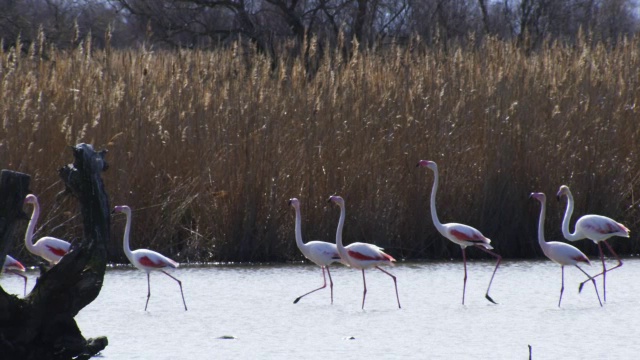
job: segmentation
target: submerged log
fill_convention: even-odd
[[[108,168],[104,158],[106,151],[95,152],[92,146],[87,144],[80,144],[73,148],[74,162],[60,169],[59,174],[65,184],[66,192],[70,193],[79,200],[83,219],[83,237],[81,241],[74,243],[70,252],[61,259],[59,263],[41,275],[32,291],[23,300],[8,294],[0,287],[0,358],[7,359],[87,359],[107,347],[107,339],[103,337],[88,340],[83,337],[74,319],[78,312],[94,300],[101,290],[107,262],[107,244],[110,234],[110,211],[109,200],[100,174]],[[0,249],[4,249],[7,245],[2,241]],[[0,198],[0,208],[5,200]],[[21,194],[23,200],[26,194]]]

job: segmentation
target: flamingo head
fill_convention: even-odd
[[[28,194],[25,198],[24,203],[27,204],[37,204],[38,202],[38,200],[36,196],[32,194]]]
[[[570,196],[571,194],[569,187],[565,185],[561,185],[563,186],[560,186],[558,193],[557,191],[557,197],[559,201],[563,195],[566,196]]]
[[[336,195],[332,195],[329,199],[329,202],[332,202],[336,204],[341,207],[345,206],[344,205],[344,199],[340,196]]]
[[[540,192],[533,192],[535,193],[531,193],[530,197],[535,199],[541,202],[541,203],[545,203],[546,199],[546,195],[544,193]]]
[[[121,205],[119,206],[115,206],[113,210],[113,213],[118,213],[122,212],[126,213],[130,213],[131,211],[130,207],[126,205]]]
[[[290,203],[288,204],[296,209],[298,209],[300,205],[300,204],[299,200],[296,198],[291,198],[288,203]]]
[[[437,165],[434,161],[424,160],[420,160],[416,166],[419,167],[426,167],[434,171],[438,170],[437,169]]]

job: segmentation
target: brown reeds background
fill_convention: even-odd
[[[640,38],[621,41],[613,48],[584,41],[569,46],[548,42],[537,52],[527,53],[513,43],[489,39],[476,47],[423,48],[417,43],[353,54],[349,59],[330,51],[316,59],[317,66],[311,74],[303,57],[283,57],[275,70],[270,59],[241,47],[213,51],[93,50],[87,42],[71,52],[48,48],[43,40],[28,52],[0,51],[0,167],[32,174],[32,191],[39,196],[43,211],[37,236],[49,235],[72,240],[81,235],[77,203],[68,196],[55,196],[63,189],[56,170],[73,159],[68,147],[82,141],[109,150],[105,184],[113,204],[129,204],[133,209],[132,247],[152,248],[181,261],[277,261],[301,259],[293,237],[294,214],[286,202],[293,196],[302,201],[304,238],[334,241],[339,209],[325,202],[330,194],[342,194],[348,206],[344,242],[365,241],[380,245],[398,259],[458,257],[460,249],[442,238],[432,224],[428,204],[433,177],[429,170],[414,167],[420,158],[437,161],[441,177],[438,206],[441,221],[471,224],[491,238],[497,251],[506,257],[533,257],[541,255],[535,238],[539,205],[527,197],[534,190],[548,193],[547,239],[561,240],[560,225],[565,203],[554,201],[560,184],[570,185],[576,199],[575,216],[593,212],[616,218],[632,229],[632,239],[610,241],[622,254],[637,254],[639,167],[637,157],[640,134]],[[125,261],[120,245],[125,217],[117,216],[113,222],[112,261]],[[21,232],[12,253],[34,261],[23,249]],[[586,241],[576,244],[591,255],[598,253],[594,244]]]

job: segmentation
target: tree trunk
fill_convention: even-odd
[[[30,175],[25,174],[8,170],[2,170],[0,174],[0,270],[4,263],[6,255],[10,247],[13,236],[16,220],[28,217],[22,210],[24,199],[29,192]]]
[[[24,300],[8,294],[0,287],[0,352],[2,359],[88,359],[106,347],[107,337],[86,340],[82,335],[74,319],[78,312],[97,297],[102,286],[107,261],[107,244],[110,234],[110,209],[108,196],[104,190],[101,173],[108,168],[104,159],[105,151],[95,152],[90,144],[79,144],[73,150],[75,161],[59,170],[59,174],[65,184],[66,192],[70,193],[79,200],[83,217],[84,235],[80,243],[74,243],[69,253],[61,259],[59,263],[41,275],[31,293]],[[22,200],[18,202],[11,196],[0,196],[0,211],[10,209],[10,214],[22,214],[22,205],[27,190],[15,184],[24,184],[24,180],[1,182],[0,195],[13,194]],[[0,212],[0,230],[12,227],[16,217],[6,217]],[[2,236],[0,240],[0,250],[5,250],[9,237]],[[9,189],[3,188],[14,185]]]

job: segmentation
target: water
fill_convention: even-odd
[[[623,267],[607,274],[608,302],[601,308],[589,283],[579,295],[576,288],[585,276],[574,268],[565,268],[565,291],[561,308],[557,307],[561,276],[560,267],[548,261],[505,261],[496,275],[491,294],[500,305],[493,305],[483,298],[494,263],[473,261],[469,265],[466,305],[461,305],[463,268],[460,260],[443,263],[402,263],[387,269],[397,276],[402,309],[398,310],[391,278],[376,269],[366,271],[368,290],[365,311],[361,310],[362,278],[359,271],[337,265],[332,268],[334,283],[334,304],[330,305],[329,289],[323,289],[293,304],[295,297],[322,285],[320,268],[309,265],[182,267],[171,273],[182,280],[189,311],[184,312],[177,284],[167,276],[157,273],[151,275],[152,295],[147,312],[143,311],[146,297],[146,275],[132,268],[108,270],[100,296],[77,316],[77,322],[85,337],[108,336],[109,346],[101,353],[104,359],[355,359],[369,358],[472,359],[484,358],[528,359],[528,345],[532,346],[533,359],[576,359],[635,358],[640,351],[637,334],[640,285],[633,275],[640,273],[640,260],[627,259]],[[22,279],[4,274],[1,283],[8,292],[22,292]],[[595,274],[599,267],[595,261],[587,270]],[[29,287],[33,286],[36,272],[30,272]]]

